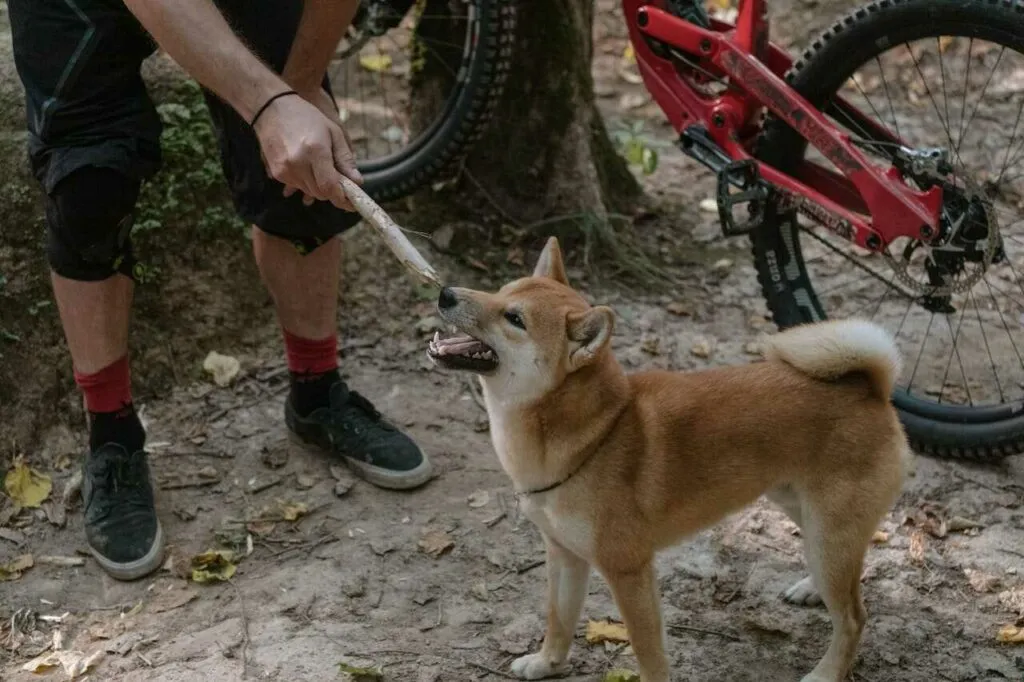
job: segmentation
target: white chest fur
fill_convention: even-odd
[[[545,534],[576,555],[591,561],[594,553],[594,530],[592,522],[581,514],[567,513],[560,510],[556,511],[554,497],[557,493],[554,491],[540,495],[523,497],[521,503],[522,512]]]

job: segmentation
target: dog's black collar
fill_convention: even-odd
[[[566,483],[584,467],[592,457],[593,453],[590,454],[580,464],[565,477],[547,486],[541,488],[531,489],[524,491],[516,491],[515,496],[520,499],[527,496],[545,493],[556,489]]]

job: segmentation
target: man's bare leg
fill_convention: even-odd
[[[252,239],[255,257],[263,280],[274,301],[279,322],[285,330],[305,339],[323,339],[336,334],[341,248],[340,238],[334,237],[307,255],[301,255],[290,241],[273,236],[254,226]]]
[[[76,371],[86,374],[92,374],[106,367],[126,354],[128,349],[128,334],[130,314],[134,285],[128,277],[119,274],[98,282],[83,282],[68,279],[51,272],[52,285],[65,335]]]

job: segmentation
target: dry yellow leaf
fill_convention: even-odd
[[[446,532],[440,531],[430,531],[425,534],[418,544],[419,548],[436,559],[454,547],[454,541]]]
[[[726,10],[732,7],[732,0],[709,0],[708,4],[711,8],[719,10]]]
[[[623,643],[629,643],[629,638],[628,633],[624,624],[615,622],[608,620],[600,621],[588,621],[586,629],[586,639],[588,643],[595,644],[604,642]]]
[[[84,652],[73,650],[63,650],[41,655],[25,664],[22,669],[36,674],[43,673],[61,665],[69,679],[74,679],[84,674],[94,667],[104,657],[104,650],[100,649],[87,656]]]
[[[372,72],[383,72],[389,70],[392,64],[392,59],[389,55],[383,54],[365,55],[359,57],[359,62],[362,67]]]
[[[636,673],[632,671],[624,669],[614,669],[607,672],[602,682],[641,682],[640,676]]]
[[[278,503],[283,519],[287,521],[295,521],[309,512],[306,504],[298,502],[288,502],[279,500]]]
[[[10,581],[19,579],[22,575],[24,571],[30,568],[34,565],[33,557],[29,554],[25,554],[17,557],[5,564],[0,564],[0,581]]]
[[[1000,643],[1024,644],[1024,627],[1019,627],[1012,624],[1001,627],[996,638]]]
[[[4,487],[7,494],[17,505],[23,507],[36,508],[40,507],[42,502],[49,496],[52,489],[52,482],[49,476],[29,468],[20,457],[15,460],[14,465],[7,473],[4,482]]]
[[[881,544],[887,543],[889,540],[889,533],[879,530],[873,534],[872,540],[874,543]]]
[[[939,53],[945,53],[948,48],[955,42],[955,37],[951,36],[943,36],[938,39]]]
[[[194,582],[201,584],[226,581],[233,577],[237,568],[234,562],[234,553],[226,550],[210,550],[191,558],[191,577]]]
[[[632,64],[636,61],[634,48],[632,44],[628,43],[625,48],[623,52],[622,57],[623,62],[628,64]]]

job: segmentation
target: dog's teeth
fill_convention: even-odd
[[[439,331],[435,331],[435,332],[434,336],[432,340],[432,344],[436,345],[440,340],[440,336]]]
[[[481,354],[479,353],[475,353],[471,356],[475,359],[481,359]]]

